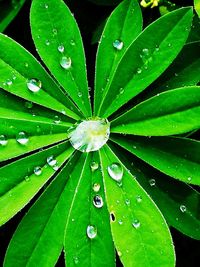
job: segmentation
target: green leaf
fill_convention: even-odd
[[[65,113],[66,115],[75,119],[81,118],[78,116],[79,112],[73,103],[65,96],[61,90],[50,77],[47,73],[32,55],[21,46],[13,40],[2,34],[0,34],[0,86],[5,90],[24,99],[28,100],[61,113]],[[28,90],[27,85],[27,81],[32,78],[40,80],[42,84],[42,88],[39,92],[35,93]],[[18,55],[16,58],[16,54]]]
[[[179,134],[185,133],[200,128],[200,122],[199,118],[200,114],[200,88],[194,86],[192,87],[185,87],[167,91],[151,98],[139,104],[113,121],[111,125],[111,131],[114,133],[119,133],[139,135],[150,136],[161,136]]]
[[[106,94],[110,84],[109,82],[112,78],[118,66],[120,61],[123,57],[129,46],[142,30],[142,20],[141,11],[138,4],[136,0],[124,0],[114,11],[108,19],[105,27],[101,37],[100,43],[97,54],[96,65],[95,89],[94,108],[97,115],[103,97],[104,98]],[[113,44],[119,44],[120,50],[114,47]]]
[[[123,105],[141,92],[157,78],[172,62],[178,54],[183,46],[188,36],[192,18],[192,8],[181,8],[166,15],[157,20],[147,27],[129,47],[125,55],[120,62],[120,63],[110,84],[108,93],[99,113],[99,116],[107,117],[113,113]]]
[[[99,155],[95,153],[93,157],[91,153],[87,154],[82,154],[80,160],[75,167],[73,172],[67,185],[68,189],[68,216],[66,226],[66,232],[64,245],[66,254],[65,261],[67,266],[73,266],[77,264],[81,266],[95,266],[102,267],[104,266],[115,267],[115,256],[112,238],[111,235],[109,217],[105,201],[104,190],[102,182],[102,177],[100,169],[101,168],[91,171],[90,164],[94,162],[99,165]],[[93,202],[96,195],[102,198],[103,206],[98,208],[94,206]],[[93,226],[93,238],[90,239],[87,235],[88,226]],[[96,194],[92,187],[95,182],[97,184],[96,188],[100,187],[99,192]],[[97,256],[101,254],[101,258]],[[94,235],[97,230],[96,236]]]
[[[31,208],[22,220],[13,236],[6,254],[4,265],[5,267],[14,266],[18,267],[25,266],[47,266],[45,267],[55,266],[58,258],[62,250],[64,233],[67,215],[68,215],[68,209],[66,209],[66,204],[68,196],[68,191],[66,185],[74,164],[76,164],[77,158],[77,153],[75,158],[69,160],[55,179]]]
[[[56,170],[67,160],[74,150],[71,145],[67,142],[53,147],[37,153],[18,160],[10,164],[0,168],[0,215],[1,213],[0,221],[0,225],[4,224],[25,206],[43,186],[55,173]],[[47,163],[47,158],[53,155],[55,160],[57,160],[57,164],[53,166],[49,166]],[[35,167],[41,167],[41,174],[34,174]]]
[[[200,18],[200,1],[198,0],[194,0],[194,6],[197,13]]]
[[[119,137],[112,137],[112,140],[135,155],[149,164],[160,171],[174,178],[182,181],[186,183],[192,183],[190,184],[200,185],[200,180],[199,176],[200,170],[200,161],[199,156],[200,142],[193,140],[185,138],[173,137],[153,137],[149,138],[143,137],[139,137],[134,136],[129,138],[124,139]]]
[[[6,0],[8,1],[4,0],[6,1],[0,1],[0,32],[3,32],[10,23],[15,17],[18,13],[24,4],[25,2],[25,0],[10,1]]]
[[[81,36],[78,27],[74,18],[70,11],[63,1],[57,0],[35,0],[32,2],[31,13],[31,25],[32,35],[39,54],[48,68],[60,84],[65,90],[69,96],[74,101],[85,116],[91,116],[91,108],[88,93],[88,88],[86,76],[85,60]],[[65,58],[67,62],[66,65],[69,66],[65,68],[61,67],[61,60]],[[59,46],[64,46],[59,50],[62,52],[58,52]]]
[[[120,148],[110,144],[111,147],[116,154],[123,162],[132,174],[151,197],[159,208],[164,216],[168,224],[176,229],[192,238],[199,240],[200,238],[200,217],[199,208],[200,194],[190,186],[184,183],[175,180],[159,172],[135,157],[129,155],[125,150],[119,149]]]
[[[124,266],[146,266],[153,267],[160,266],[167,267],[174,266],[175,264],[173,245],[167,224],[155,204],[141,187],[135,179],[120,161],[116,155],[105,145],[100,152],[101,162],[102,166],[106,197],[109,211],[112,215],[111,229],[114,241],[117,251]],[[123,171],[123,175],[121,183],[118,183],[108,175],[108,167],[114,163],[120,164]]]

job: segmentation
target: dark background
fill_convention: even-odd
[[[86,0],[66,0],[65,2],[67,3],[74,15],[79,25],[83,39],[86,54],[88,73],[89,84],[93,89],[94,72],[95,60],[97,45],[91,45],[92,34],[100,22],[102,22],[110,13],[114,7],[112,6],[98,6]],[[200,242],[185,236],[174,229],[171,229],[172,236],[174,241],[177,258],[177,262],[176,267],[196,267],[200,265],[199,257],[200,251]],[[31,0],[28,0],[17,16],[4,32],[21,44],[39,59],[35,50],[30,34],[29,17],[29,13]],[[0,265],[1,267],[5,252],[14,231],[25,213],[34,201],[33,199],[30,204],[5,225],[0,228]],[[157,8],[152,9],[147,9],[143,11],[144,15],[144,23],[147,24],[159,17],[159,13]],[[188,0],[181,0],[179,1],[173,1],[183,6],[184,5],[192,5],[192,1]],[[64,266],[64,261],[62,256],[56,266]],[[122,266],[119,260],[117,260],[117,266]],[[142,265],[137,267],[143,267]]]

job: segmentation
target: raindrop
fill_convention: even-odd
[[[0,135],[0,145],[2,146],[6,146],[8,142],[8,141],[5,135]]]
[[[94,171],[98,169],[99,168],[99,164],[97,162],[93,161],[93,163],[92,161],[90,165],[91,171]]]
[[[134,219],[132,223],[132,226],[137,229],[140,227],[140,221],[136,219]]]
[[[88,238],[93,239],[97,236],[97,228],[95,226],[89,225],[88,224],[86,232],[88,237]]]
[[[119,40],[115,40],[113,43],[113,47],[118,50],[122,50],[122,49],[124,45],[124,43],[123,42]]]
[[[155,179],[150,179],[149,182],[150,186],[155,186],[156,182]]]
[[[99,192],[100,190],[100,184],[96,183],[94,183],[93,188],[94,193],[95,192]]]
[[[26,145],[27,144],[29,140],[27,134],[24,132],[22,131],[18,133],[16,137],[16,141],[20,144],[22,145]]]
[[[34,174],[38,176],[42,174],[42,168],[39,166],[38,166],[34,168]]]
[[[58,47],[58,51],[61,53],[65,52],[63,51],[65,50],[64,45],[59,45]]]
[[[40,90],[42,86],[42,84],[40,80],[33,78],[31,80],[30,78],[27,82],[27,86],[29,90],[35,93],[40,91]]]
[[[67,70],[71,68],[71,66],[72,62],[70,57],[63,56],[60,61],[60,64],[62,68]]]
[[[55,159],[53,155],[48,157],[47,158],[47,164],[52,167],[56,165],[57,164],[57,160]]]
[[[142,198],[139,194],[137,197],[136,195],[136,201],[137,203],[141,203],[142,202]]]
[[[109,174],[111,178],[120,183],[122,179],[123,175],[123,170],[122,166],[118,163],[111,163],[113,164],[109,165],[107,169]]]
[[[187,209],[185,205],[180,205],[180,209],[182,213],[183,211],[183,213],[186,212]]]
[[[100,208],[103,207],[103,200],[101,196],[97,195],[95,197],[94,195],[93,202],[93,203],[96,208]]]

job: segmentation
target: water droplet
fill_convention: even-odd
[[[24,64],[27,69],[29,66],[29,65],[26,61]]]
[[[75,41],[72,39],[71,38],[70,43],[73,47],[75,45]]]
[[[47,164],[52,167],[56,165],[57,164],[57,160],[55,159],[53,155],[48,157],[47,158]]]
[[[57,164],[53,166],[53,170],[56,171],[60,168],[59,167]]]
[[[130,205],[130,201],[131,200],[127,199],[125,200],[125,204],[129,206]]]
[[[55,28],[52,30],[53,34],[53,35],[57,35],[58,32],[56,28]]]
[[[90,165],[91,171],[93,171],[93,172],[99,168],[99,164],[97,162],[93,161],[93,163],[92,161]]]
[[[44,6],[47,10],[49,7],[49,5],[48,4],[44,4]]]
[[[27,144],[29,140],[27,134],[24,132],[22,131],[18,133],[16,137],[16,141],[20,144],[22,145],[26,145]]]
[[[95,226],[89,225],[88,224],[86,232],[88,237],[88,238],[93,239],[97,236],[97,228]]]
[[[180,209],[182,213],[183,211],[183,213],[186,212],[187,209],[185,205],[180,205]]]
[[[110,132],[110,123],[105,119],[92,119],[88,120],[85,120],[78,124],[73,126],[68,132],[69,139],[73,147],[78,150],[82,152],[86,152],[95,151],[99,150],[108,140]]]
[[[13,84],[12,80],[8,79],[6,82],[6,85],[11,86]]]
[[[168,47],[171,47],[173,45],[170,43],[168,43]]]
[[[158,52],[160,48],[158,47],[160,46],[156,46],[155,51]]]
[[[61,122],[61,118],[57,115],[55,115],[54,119],[54,123],[57,124],[59,124]]]
[[[142,198],[139,194],[137,197],[136,195],[136,201],[137,203],[141,203],[142,202]]]
[[[145,48],[142,50],[143,55],[148,56],[149,54],[149,49]]]
[[[137,71],[138,74],[141,74],[142,73],[142,69],[140,68],[138,68]]]
[[[74,264],[78,264],[79,262],[79,258],[76,256],[73,257]]]
[[[30,181],[30,177],[28,175],[24,177],[24,179],[27,183],[28,182]]]
[[[42,174],[42,168],[39,166],[38,166],[34,168],[34,174],[38,176]]]
[[[30,78],[27,82],[27,86],[30,91],[35,93],[40,91],[40,90],[42,86],[42,84],[40,80],[33,78],[31,80]]]
[[[124,93],[124,89],[122,88],[120,88],[119,91],[120,94],[123,94]]]
[[[118,50],[122,50],[122,49],[124,45],[124,43],[123,42],[119,40],[115,40],[113,43],[113,47]]]
[[[109,165],[107,169],[109,174],[111,178],[120,183],[122,180],[123,174],[123,170],[122,166],[118,163],[111,163],[113,164]]]
[[[192,180],[192,177],[188,177],[187,180],[190,181]]]
[[[155,186],[156,182],[155,179],[150,179],[149,182],[150,186]]]
[[[100,184],[96,183],[94,183],[93,186],[93,191],[95,192],[99,192],[100,190]]]
[[[121,251],[117,251],[119,257],[123,256],[122,255]]]
[[[119,225],[122,225],[124,223],[122,222],[124,221],[120,220],[118,221]]]
[[[8,142],[8,141],[5,135],[0,135],[0,145],[2,146],[6,146]]]
[[[140,221],[136,219],[134,219],[132,223],[132,226],[137,229],[140,227]]]
[[[63,51],[65,50],[64,45],[59,45],[58,47],[58,51],[61,53],[65,52]]]
[[[82,97],[82,93],[80,92],[78,92],[78,97],[82,98],[80,97]]]
[[[48,40],[46,40],[45,43],[48,47],[50,45],[50,41]]]
[[[60,64],[62,68],[67,70],[71,68],[71,66],[72,62],[70,57],[63,56],[60,61]]]
[[[103,200],[101,196],[97,195],[95,197],[94,195],[93,202],[94,206],[98,208],[104,207],[103,206]]]

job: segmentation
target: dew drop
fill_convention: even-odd
[[[86,232],[88,237],[88,238],[93,239],[97,236],[97,228],[95,226],[89,225],[88,224]]]
[[[42,174],[42,168],[39,166],[38,166],[34,168],[34,174],[38,176]]]
[[[97,195],[95,197],[94,195],[93,202],[94,206],[97,208],[102,208],[103,206],[103,200],[101,196]]]
[[[27,86],[30,91],[35,93],[40,91],[40,90],[42,86],[42,84],[40,80],[33,78],[31,80],[30,78],[27,82]]]
[[[92,163],[91,161],[90,167],[92,172],[96,171],[99,167],[99,164],[97,162],[93,161]]]
[[[54,119],[54,123],[57,124],[59,124],[61,122],[61,118],[57,115],[55,115]]]
[[[57,160],[55,159],[53,155],[48,157],[47,158],[47,164],[52,167],[56,165],[57,164]]]
[[[190,182],[192,179],[192,177],[188,177],[187,180]]]
[[[122,50],[122,49],[124,45],[124,43],[123,42],[119,40],[115,40],[113,43],[113,47],[118,50]]]
[[[6,146],[8,142],[7,137],[4,135],[0,135],[0,145],[2,146]]]
[[[111,163],[113,164],[109,165],[107,169],[108,173],[109,174],[111,178],[120,183],[122,180],[123,174],[123,170],[122,166],[118,163]]]
[[[56,28],[55,27],[52,31],[54,35],[57,35],[58,32]]]
[[[140,68],[138,68],[137,71],[138,74],[141,74],[142,73],[142,69]]]
[[[11,86],[13,84],[12,80],[8,79],[6,82],[6,85]]]
[[[150,186],[155,186],[156,182],[155,179],[150,179],[149,182]]]
[[[46,40],[45,43],[48,47],[50,45],[50,41],[48,40]]]
[[[22,131],[18,133],[16,137],[16,141],[20,144],[22,145],[26,145],[28,143],[29,139],[26,133]]]
[[[50,7],[48,6],[50,5],[46,4],[43,6],[47,9]]]
[[[185,205],[180,205],[180,209],[182,213],[183,211],[183,213],[186,212],[187,209]]]
[[[28,175],[24,177],[24,179],[27,183],[28,182],[30,181],[30,177]]]
[[[142,198],[139,194],[137,197],[136,195],[136,201],[137,203],[141,203],[142,202]]]
[[[123,223],[122,219],[121,221],[120,219],[118,222],[119,225],[122,225]]]
[[[60,64],[62,68],[67,70],[71,68],[71,66],[72,62],[70,57],[63,56],[60,61]]]
[[[81,98],[82,97],[82,93],[80,92],[78,92],[78,97]]]
[[[93,191],[95,192],[99,192],[101,187],[100,188],[100,184],[96,183],[94,183],[93,186]]]
[[[63,53],[65,49],[63,45],[59,45],[58,47],[58,51],[61,53]]]
[[[140,226],[140,221],[136,219],[134,219],[132,223],[132,226],[136,229],[138,229]]]
[[[75,45],[75,41],[72,39],[71,38],[70,43],[73,47]]]

